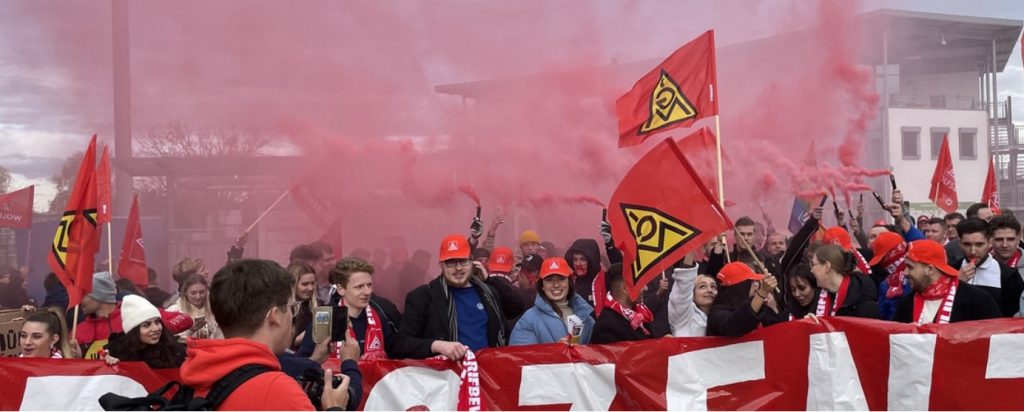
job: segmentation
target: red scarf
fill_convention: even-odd
[[[605,305],[605,299],[598,299],[599,296],[606,296],[605,283],[605,273],[602,269],[596,276],[592,284],[592,293],[591,298],[593,301],[595,311],[594,316],[599,316]]]
[[[1022,256],[1022,253],[1020,249],[1017,249],[1017,250],[1014,254],[1007,262],[1007,266],[1016,269],[1019,262]]]
[[[870,267],[867,261],[860,253],[857,249],[851,247],[851,250],[854,255],[856,262],[857,270],[866,275],[870,275],[871,271]]]
[[[468,349],[461,363],[462,369],[460,376],[461,382],[458,395],[457,411],[476,411],[483,410],[481,400],[481,390],[479,378],[479,369],[475,354]]]
[[[924,292],[915,294],[914,296],[913,319],[919,324],[933,323],[944,324],[949,324],[956,291],[958,287],[959,281],[958,277],[946,276],[942,276],[927,288]],[[944,299],[934,319],[926,320],[921,318],[925,300],[933,301],[939,299]]]
[[[610,309],[618,313],[628,320],[633,330],[642,330],[646,336],[651,334],[643,325],[653,320],[653,313],[642,303],[637,303],[632,309],[624,308],[617,300],[613,299],[610,291],[605,298],[605,308]]]
[[[880,264],[889,274],[887,278],[888,286],[886,293],[886,298],[893,299],[903,296],[904,286],[905,280],[904,276],[905,266],[905,256],[908,250],[906,243],[901,243],[885,255]]]
[[[384,338],[382,324],[379,316],[370,304],[365,309],[367,316],[367,323],[363,351],[360,360],[366,360],[387,359],[387,355],[384,349]],[[344,299],[340,299],[338,307],[346,307]],[[340,351],[340,346],[344,342],[336,342]],[[354,331],[350,329],[349,332],[354,335]]]
[[[833,305],[832,299],[829,295],[828,291],[823,287],[820,292],[818,304],[816,310],[816,317],[834,317],[845,301],[850,282],[850,276],[844,276],[836,294],[836,299]]]

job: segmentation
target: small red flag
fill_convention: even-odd
[[[943,140],[937,164],[931,180],[931,187],[929,193],[929,199],[933,201],[939,208],[949,213],[955,212],[958,207],[955,179],[951,157],[948,142],[948,133]]]
[[[299,207],[315,224],[322,227],[330,225],[334,223],[331,217],[331,207],[329,203],[310,188],[310,185],[302,182],[297,182],[289,190],[294,200]]]
[[[25,229],[30,228],[32,219],[34,194],[34,185],[0,196],[0,227],[7,227]]]
[[[633,166],[620,183],[609,202],[609,220],[616,245],[624,254],[623,276],[634,299],[640,294],[644,286],[691,251],[696,249],[709,240],[732,227],[730,220],[681,151],[673,139],[666,139],[650,151]]]
[[[678,49],[656,67],[636,82],[630,91],[615,101],[619,127],[619,148],[641,143],[650,135],[679,127],[690,127],[696,120],[718,114],[716,69],[715,64],[714,31],[710,30]]]
[[[148,286],[148,275],[139,210],[138,196],[134,195],[132,205],[128,216],[122,248],[117,269],[118,275],[122,278],[129,279],[140,288],[144,288]]]
[[[999,214],[1000,212],[998,191],[994,167],[994,163],[991,158],[983,191],[982,199],[982,203],[987,204],[994,214]]]
[[[48,257],[48,265],[65,287],[69,297],[69,308],[79,304],[83,296],[91,291],[95,255],[99,249],[100,229],[97,223],[97,192],[95,175],[96,161],[96,136],[93,135],[83,158],[65,210],[58,225]]]
[[[102,225],[112,220],[112,187],[111,172],[109,156],[109,148],[104,146],[100,162],[96,170],[97,217],[97,224]]]

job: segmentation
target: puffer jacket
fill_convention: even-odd
[[[568,335],[567,325],[542,296],[537,296],[534,305],[522,315],[516,324],[511,334],[510,345],[525,345],[557,342]],[[596,322],[592,315],[594,309],[578,294],[573,294],[570,300],[570,305],[575,315],[581,319],[584,325],[579,344],[588,344]]]

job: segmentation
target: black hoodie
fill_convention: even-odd
[[[576,239],[567,250],[564,257],[568,264],[575,270],[573,264],[573,253],[581,253],[586,257],[588,264],[587,272],[585,276],[576,278],[574,284],[574,291],[594,306],[593,289],[593,283],[601,269],[600,250],[598,242],[593,239]],[[573,275],[575,277],[575,271]]]

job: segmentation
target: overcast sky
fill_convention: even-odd
[[[43,211],[56,190],[46,179],[58,171],[67,153],[83,149],[88,135],[100,131],[102,141],[108,141],[112,118],[112,105],[109,96],[88,87],[95,83],[109,82],[110,50],[101,48],[88,67],[67,67],[60,64],[65,53],[89,62],[91,56],[82,56],[77,42],[98,41],[101,46],[110,33],[108,2],[57,3],[16,0],[5,2],[0,9],[13,9],[0,14],[0,164],[13,173],[15,188],[36,183],[36,210]],[[1009,0],[936,1],[932,0],[865,0],[860,7],[864,11],[887,8],[1024,20],[1024,1]],[[785,2],[758,2],[726,1],[727,7],[713,10],[726,22],[734,20],[753,29],[733,30],[724,22],[720,34],[720,44],[736,43],[770,34],[775,27],[759,27],[757,20],[743,21],[744,3],[763,15],[768,14],[780,19],[791,9],[776,6]],[[422,68],[422,78],[408,84],[423,95],[429,95],[433,85],[473,80],[482,75],[494,77],[515,74],[515,67],[509,73],[479,72],[432,64],[430,53],[421,53],[408,64]],[[1018,44],[998,82],[1000,98],[1009,95],[1023,103],[1017,105],[1016,118],[1024,120],[1024,73]],[[634,48],[600,51],[625,60],[657,58],[666,45],[655,45],[652,49]],[[133,85],[133,94],[140,97],[136,112],[163,112],[163,106],[147,111],[145,105],[160,101],[146,85]],[[133,21],[133,36],[146,39],[154,31],[172,33],[183,28],[172,24],[145,26]],[[368,44],[395,42],[408,42],[421,51],[425,46],[416,44],[416,39],[387,39],[387,30],[377,33],[360,33]],[[196,67],[174,65],[189,56],[161,56],[160,66],[187,71]],[[411,102],[411,117],[438,118],[428,109],[414,113],[423,103]],[[431,134],[444,126],[421,121],[416,124]],[[167,102],[166,110],[173,113],[175,107],[188,107],[190,101]],[[189,19],[188,14],[176,8],[164,11],[178,14],[169,18]],[[249,30],[225,24],[224,32]],[[142,114],[135,125],[153,120]],[[389,134],[408,132],[397,125]],[[726,15],[729,7],[736,12],[735,17]],[[194,64],[219,64],[212,60]],[[252,99],[264,99],[268,96],[253,95]],[[411,9],[408,15],[425,11]],[[159,56],[160,49],[148,51]],[[245,111],[248,107],[242,106],[234,110]]]

